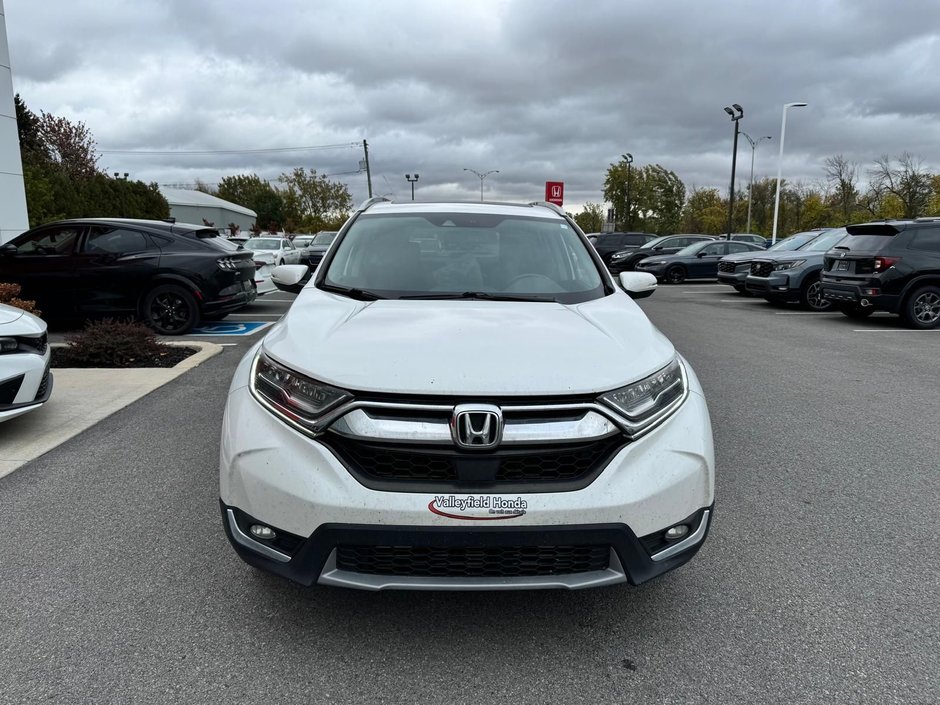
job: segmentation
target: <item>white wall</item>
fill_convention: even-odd
[[[6,242],[29,228],[22,169],[15,112],[13,87],[3,5],[3,0],[0,0],[0,243]]]

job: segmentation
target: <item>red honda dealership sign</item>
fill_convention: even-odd
[[[545,185],[545,201],[561,206],[563,205],[564,187],[564,182],[547,181]]]

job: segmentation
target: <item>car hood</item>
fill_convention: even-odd
[[[756,253],[752,260],[759,260],[779,262],[784,262],[800,260],[815,261],[822,262],[826,252],[816,251],[802,251],[796,250],[778,253]]]
[[[40,334],[47,329],[46,323],[40,318],[21,309],[0,303],[0,335],[33,335]]]
[[[757,258],[767,259],[766,250],[756,250],[751,251],[735,253],[723,256],[720,261],[748,261]]]
[[[329,249],[329,245],[310,245],[306,248],[312,253],[325,253]]]
[[[590,394],[611,390],[650,374],[667,364],[675,354],[674,348],[630,298],[620,292],[594,301],[575,305],[545,303],[476,301],[417,301],[385,300],[361,302],[308,287],[300,294],[285,317],[264,337],[263,350],[285,365],[314,378],[349,390],[408,395],[543,396]]]
[[[640,262],[648,262],[653,260],[658,261],[664,261],[668,263],[682,261],[695,260],[695,257],[680,256],[675,254],[651,254],[643,258]]]

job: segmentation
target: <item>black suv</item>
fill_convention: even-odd
[[[617,274],[624,271],[634,271],[637,263],[645,258],[660,255],[669,255],[674,254],[687,246],[697,242],[717,239],[711,236],[695,234],[680,234],[658,237],[637,248],[624,250],[612,254],[608,263],[608,267],[612,273]]]
[[[22,298],[36,300],[45,317],[70,319],[100,316],[137,316],[161,335],[185,334],[203,318],[219,318],[252,302],[257,294],[254,280],[255,266],[250,252],[220,236],[217,230],[201,226],[157,221],[122,219],[81,219],[55,222],[32,229],[0,247],[0,282],[10,282],[22,285]]]
[[[656,235],[642,232],[611,232],[609,233],[592,234],[587,237],[606,265],[610,265],[610,258],[614,253],[628,249],[641,247],[651,240],[656,239]]]
[[[932,329],[940,326],[940,219],[919,219],[911,221],[890,221],[855,225],[845,228],[850,236],[826,253],[821,281],[823,296],[850,317],[863,319],[877,309],[899,314],[909,327],[917,329]]]

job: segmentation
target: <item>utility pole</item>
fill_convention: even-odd
[[[364,138],[363,142],[365,165],[367,175],[368,193],[369,198],[372,198],[373,194],[368,149],[367,141]]]
[[[633,160],[633,156],[630,152],[622,155],[623,159],[627,165],[627,187],[626,191],[627,213],[626,230],[629,231],[632,229],[632,214],[631,191],[632,180],[631,167]]]
[[[763,140],[771,140],[772,136],[762,136],[755,140],[750,137],[745,131],[739,132],[745,137],[751,146],[752,150],[748,196],[748,208],[746,232],[751,233],[751,221],[753,193],[754,165],[754,161],[756,146]]]
[[[406,180],[410,182],[411,186],[411,200],[414,201],[415,199],[415,191],[414,193],[415,186],[415,182],[417,182],[419,178],[419,174],[415,173],[414,175],[408,174],[405,175]]]
[[[743,110],[739,104],[732,104],[732,106],[724,108],[725,112],[730,116],[734,126],[733,152],[732,159],[731,182],[729,194],[729,203],[728,226],[727,240],[730,241],[732,237],[733,225],[733,215],[736,165],[736,159],[739,130],[739,121],[743,116]]]

